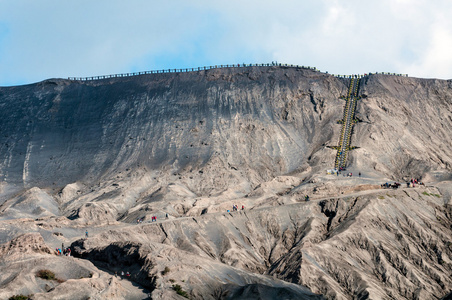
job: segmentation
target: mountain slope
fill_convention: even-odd
[[[34,293],[37,299],[57,299],[59,294],[69,295],[79,282],[84,288],[83,297],[106,298],[129,294],[139,299],[149,290],[153,299],[179,299],[173,285],[177,284],[194,299],[218,299],[280,297],[291,299],[422,299],[443,297],[451,290],[451,235],[452,156],[449,150],[452,146],[452,81],[371,74],[360,79],[358,108],[351,144],[359,148],[350,151],[345,174],[326,175],[334,164],[336,151],[327,147],[338,145],[341,126],[337,123],[342,117],[349,80],[302,68],[270,66],[261,67],[224,68],[182,73],[163,73],[88,81],[53,79],[30,85],[0,88],[0,244],[5,251],[0,251],[0,295],[7,298],[15,293]],[[64,269],[66,258],[50,253],[32,252],[27,274],[21,271],[24,258],[10,254],[25,249],[54,248],[69,244],[77,258],[68,258],[69,266],[95,274],[95,279],[77,279]],[[47,284],[30,275],[38,266],[51,268],[69,280]],[[402,182],[402,190],[382,190],[381,184],[394,180]],[[407,189],[405,182],[417,177],[426,184]],[[118,280],[113,272],[132,271],[132,277]],[[311,196],[311,202],[304,202],[305,195]],[[30,282],[21,290],[20,282]],[[232,211],[236,204],[240,211]]]
[[[153,74],[126,78],[79,82],[64,80],[50,80],[27,86],[0,88],[1,165],[3,181],[24,186],[59,187],[78,181],[91,182],[107,177],[112,177],[128,169],[160,170],[162,176],[169,176],[174,173],[186,174],[192,171],[198,174],[191,179],[184,176],[183,182],[192,190],[202,193],[223,190],[228,186],[245,180],[255,186],[260,180],[298,169],[333,136],[333,123],[340,115],[341,102],[337,98],[346,88],[344,82],[328,75],[308,70],[251,67],[242,69],[221,69],[179,74]],[[216,174],[227,178],[215,184],[204,179],[214,177],[207,167],[202,176],[198,171],[208,165],[214,165]],[[233,166],[239,172],[230,172]]]

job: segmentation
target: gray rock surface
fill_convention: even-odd
[[[154,74],[127,78],[80,82],[64,80],[50,80],[27,86],[0,88],[1,122],[1,164],[3,181],[25,187],[38,186],[60,187],[79,181],[92,185],[101,179],[131,176],[138,170],[154,172],[153,176],[172,181],[179,179],[194,192],[205,195],[221,191],[233,184],[245,182],[254,186],[264,179],[269,179],[276,174],[287,173],[299,168],[333,136],[333,123],[340,115],[341,102],[337,99],[347,87],[343,80],[309,70],[252,67],[243,69],[223,69],[177,74]]]

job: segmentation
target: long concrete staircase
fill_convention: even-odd
[[[348,152],[352,149],[357,148],[350,146],[351,139],[351,135],[353,131],[353,126],[358,122],[355,118],[355,114],[357,103],[359,99],[358,94],[359,84],[360,78],[351,78],[351,80],[348,91],[347,95],[345,98],[346,102],[344,106],[343,119],[338,121],[339,124],[342,124],[341,134],[338,146],[330,147],[337,150],[337,153],[335,163],[335,168],[339,170],[346,170]]]

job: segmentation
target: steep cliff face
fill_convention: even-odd
[[[160,178],[176,174],[178,178],[192,190],[202,193],[224,190],[231,185],[245,182],[255,186],[261,181],[302,167],[323,145],[332,141],[334,121],[340,117],[342,103],[337,99],[347,88],[345,81],[313,71],[271,67],[259,68],[252,67],[236,69],[218,69],[189,73],[144,75],[135,77],[82,82],[63,80],[49,80],[32,85],[0,89],[0,125],[2,132],[0,143],[2,181],[22,186],[59,187],[78,181],[95,182],[106,177],[113,177],[128,169],[158,170]],[[327,152],[332,158],[335,153]]]
[[[225,190],[232,185],[242,185],[245,190],[278,175],[298,170],[303,171],[313,167],[317,170],[332,166],[335,152],[323,146],[337,144],[340,128],[334,123],[341,118],[343,102],[337,98],[346,93],[348,81],[310,70],[274,67],[251,67],[232,69],[220,69],[178,74],[153,74],[125,78],[80,82],[56,79],[25,86],[0,88],[0,162],[2,182],[19,186],[59,187],[78,181],[93,183],[105,178],[112,178],[127,170],[158,171],[159,178],[167,176],[169,181],[180,181],[191,190],[203,194]],[[363,122],[356,126],[352,144],[362,148],[351,153],[352,165],[362,168],[371,168],[393,177],[420,176],[432,171],[439,171],[441,176],[448,176],[452,167],[452,159],[447,150],[452,146],[452,82],[381,75],[372,75],[361,81],[360,91],[366,96],[359,103],[357,115]]]
[[[412,177],[427,176],[427,180],[451,180],[452,158],[448,149],[452,149],[452,80],[420,79],[404,77],[394,77],[382,75],[375,75],[367,78],[362,84],[361,93],[368,96],[360,100],[356,115],[363,121],[356,126],[356,136],[351,137],[356,145],[363,147],[357,150],[353,158],[357,167],[363,167],[370,166],[379,171],[389,175],[396,179],[408,179]]]
[[[310,70],[274,67],[252,67],[248,68],[216,69],[189,73],[144,75],[132,77],[81,82],[62,80],[50,80],[27,86],[0,88],[0,156],[2,182],[27,187],[59,187],[79,181],[92,184],[130,170],[143,170],[171,182],[179,181],[197,194],[208,194],[223,191],[234,185],[245,191],[276,176],[294,171],[317,170],[331,167],[335,153],[324,145],[337,145],[340,127],[334,123],[341,118],[343,101],[338,98],[346,93],[348,81]],[[439,176],[444,180],[451,173],[452,159],[447,150],[452,146],[452,82],[381,75],[372,75],[361,81],[360,90],[365,97],[358,103],[357,116],[362,122],[356,126],[351,144],[361,148],[351,153],[351,165],[361,168],[373,169],[395,178],[426,175]]]

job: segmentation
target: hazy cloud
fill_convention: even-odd
[[[324,71],[339,74],[358,74],[377,71],[408,73],[413,76],[426,77],[452,78],[452,1],[446,0],[427,1],[421,0],[371,0],[367,1],[349,0],[294,1],[242,1],[139,1],[99,0],[95,1],[19,0],[0,0],[0,85],[24,84],[52,77],[87,76],[167,68],[178,68],[231,63],[255,63],[275,61],[314,66]]]

